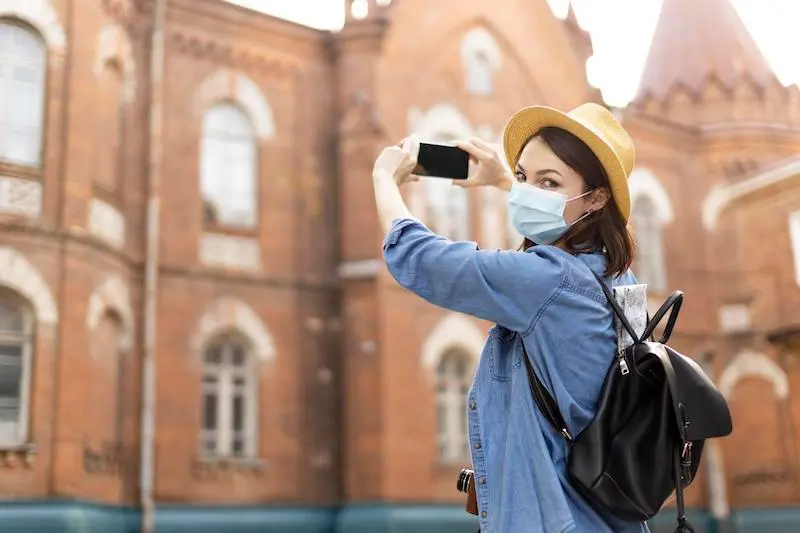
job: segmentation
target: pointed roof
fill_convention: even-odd
[[[729,0],[663,0],[661,11],[637,94],[637,100],[647,96],[662,98],[674,85],[681,84],[694,92],[698,91],[707,78],[713,76],[731,89],[744,77],[749,77],[757,84],[763,86],[776,80],[775,74]]]

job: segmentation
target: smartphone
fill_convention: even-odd
[[[420,176],[433,177],[452,179],[467,179],[469,166],[469,154],[457,147],[450,145],[423,143],[420,144],[417,166],[412,173]]]

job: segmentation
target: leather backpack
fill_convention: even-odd
[[[556,402],[536,375],[522,341],[525,363],[534,400],[543,414],[568,444],[568,475],[575,489],[597,510],[625,521],[639,522],[648,520],[658,513],[675,490],[678,526],[675,533],[694,532],[685,515],[683,489],[692,482],[698,469],[705,439],[729,435],[733,428],[727,401],[697,363],[666,345],[674,327],[683,299],[682,291],[675,291],[648,322],[642,335],[637,336],[611,291],[599,276],[595,275],[616,316],[634,343],[617,353],[606,375],[597,404],[596,415],[584,430],[573,437],[560,413]],[[662,336],[657,342],[652,339],[653,332],[669,311],[669,317]]]

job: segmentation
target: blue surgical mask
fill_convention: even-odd
[[[526,183],[514,182],[507,198],[510,217],[514,226],[518,233],[537,244],[545,245],[551,244],[561,238],[573,224],[578,222],[590,214],[588,212],[571,224],[566,222],[563,216],[567,202],[582,198],[593,191],[589,191],[573,198],[569,198],[564,194],[539,188]]]

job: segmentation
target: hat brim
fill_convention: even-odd
[[[516,113],[508,122],[505,128],[503,144],[506,158],[510,167],[514,170],[522,150],[529,139],[542,129],[548,127],[556,127],[564,130],[572,134],[585,143],[598,159],[606,172],[608,177],[612,195],[624,220],[628,221],[630,214],[630,197],[628,187],[628,176],[621,161],[611,147],[593,130],[562,112],[556,109],[544,106],[531,106]]]

